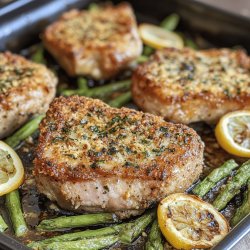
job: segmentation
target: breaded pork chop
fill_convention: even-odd
[[[50,199],[57,202],[61,207],[76,211],[107,211],[120,212],[128,210],[132,213],[142,211],[151,204],[158,201],[168,194],[185,191],[199,176],[202,171],[203,159],[203,143],[194,130],[184,125],[174,124],[166,122],[160,117],[125,108],[118,109],[110,107],[101,101],[82,97],[74,96],[67,98],[63,97],[57,98],[53,101],[46,115],[40,126],[40,134],[34,173],[37,181],[38,189]]]
[[[200,51],[196,51],[186,48],[181,50],[175,49],[167,49],[158,51],[145,63],[139,66],[134,73],[132,82],[132,89],[133,99],[140,108],[145,111],[162,116],[168,120],[187,124],[193,122],[204,121],[208,123],[214,123],[227,112],[243,109],[250,109],[250,58],[242,51],[237,51],[226,49],[216,49]]]
[[[142,43],[139,37],[135,18],[131,7],[127,3],[123,3],[116,6],[108,5],[105,7],[100,7],[96,10],[89,11],[85,10],[80,11],[76,10],[72,10],[66,13],[57,21],[48,27],[44,33],[43,40],[46,47],[66,71],[70,75],[86,75],[96,79],[106,79],[113,76],[126,67],[141,54],[142,48]]]
[[[31,62],[20,56],[8,52],[0,53],[0,127],[0,138],[6,137],[29,119],[32,115],[46,112],[50,103],[54,97],[56,91],[57,79],[52,72],[42,65]]]

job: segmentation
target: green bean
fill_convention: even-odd
[[[248,190],[245,191],[244,196],[243,202],[241,206],[238,208],[237,209],[233,217],[230,222],[230,223],[232,227],[236,225],[245,217],[250,213],[250,178],[248,181]]]
[[[89,90],[88,89],[88,83],[87,79],[83,78],[84,77],[79,77],[77,80],[77,84],[79,89]]]
[[[15,190],[7,194],[6,195],[6,205],[12,224],[15,234],[17,237],[23,236],[27,233],[28,229],[22,212],[21,204],[18,190]]]
[[[41,248],[34,248],[32,249],[53,250],[97,250],[109,247],[116,243],[119,239],[118,236],[114,235],[110,235],[106,236],[98,237],[87,239],[72,241],[58,242],[54,242],[46,245]]]
[[[85,96],[90,97],[103,98],[109,96],[113,93],[117,91],[122,91],[129,90],[131,82],[130,80],[123,80],[125,81],[121,81],[108,84],[103,86],[86,89],[67,90],[62,91],[62,95],[68,96],[75,95]]]
[[[102,228],[94,230],[87,230],[73,233],[65,234],[40,241],[36,242],[31,242],[28,246],[34,249],[55,249],[49,247],[53,246],[58,246],[63,247],[60,249],[68,249],[66,245],[63,244],[66,242],[70,242],[75,243],[73,242],[87,241],[95,241],[96,238],[107,236],[111,236],[115,237],[115,236],[119,235],[119,239],[127,243],[132,241],[136,238],[144,231],[147,226],[155,217],[155,213],[151,212],[144,215],[140,217],[132,222],[119,224],[109,227]],[[59,227],[62,228],[61,222]],[[72,224],[71,222],[70,226],[71,228]],[[65,225],[62,226],[65,227]]]
[[[191,39],[189,38],[184,38],[184,42],[186,47],[189,47],[195,50],[199,49],[198,45]]]
[[[83,227],[92,225],[96,225],[106,223],[112,223],[117,222],[117,219],[115,215],[111,213],[101,213],[97,214],[86,214],[74,216],[64,216],[52,219],[45,220],[41,221],[41,222],[37,227],[38,230],[55,231],[62,229],[68,228]]]
[[[148,59],[148,56],[142,55],[138,57],[136,61],[136,62],[140,64],[140,63],[144,63],[144,62],[148,61],[149,57]]]
[[[119,96],[112,100],[108,102],[109,105],[113,107],[119,108],[131,101],[132,97],[131,92],[129,91],[127,92],[126,92],[122,94],[119,95]]]
[[[216,198],[213,203],[213,206],[219,210],[219,211],[226,207],[227,203],[237,194],[240,192],[240,188],[245,185],[250,177],[250,160],[249,160],[243,164],[242,165],[238,170],[236,173],[236,174],[232,179],[228,181],[225,187],[219,194]]]
[[[144,45],[143,50],[143,56],[147,56],[147,57],[151,55],[154,51],[154,49],[146,45]]]
[[[238,167],[238,164],[233,160],[228,160],[221,166],[215,169],[201,182],[192,190],[194,194],[198,195],[198,196],[202,197],[211,189],[221,180],[226,177],[230,175],[232,171],[233,170]]]
[[[44,57],[44,47],[42,45],[38,45],[38,46],[35,52],[31,57],[31,60],[37,63],[44,64],[46,64],[46,61]]]
[[[91,11],[95,11],[99,9],[99,8],[98,4],[94,3],[90,3],[88,7],[88,10]]]
[[[172,14],[168,16],[161,22],[160,26],[165,29],[169,31],[174,31],[177,27],[179,23],[180,17],[175,13]]]
[[[72,233],[65,234],[57,236],[47,239],[35,242],[31,242],[31,243],[27,245],[31,248],[37,248],[39,249],[50,243],[57,242],[63,242],[74,241],[91,238],[97,237],[110,235],[114,235],[118,234],[120,229],[123,225],[124,224],[119,224],[121,225],[116,225],[111,227],[107,227],[93,230],[88,230]]]
[[[0,214],[0,233],[4,232],[8,227],[4,220],[2,216]]]
[[[157,219],[153,222],[148,239],[146,243],[146,250],[163,250],[164,248],[162,241],[161,231],[160,230]]]
[[[12,135],[5,140],[6,143],[13,148],[14,148],[19,145],[19,143],[27,138],[33,134],[38,128],[41,121],[45,116],[46,115],[40,115],[32,119],[28,122],[22,127],[18,130]]]
[[[151,212],[145,214],[134,221],[126,224],[121,230],[119,234],[120,240],[122,243],[129,244],[133,242],[146,228],[154,219],[155,217],[155,212]]]
[[[16,190],[11,192],[6,195],[6,204],[15,233],[18,236],[24,236],[28,229],[23,216],[21,206],[19,194],[18,190]],[[23,140],[34,133],[38,128],[39,124],[43,118],[44,116],[45,115],[40,115],[33,119],[27,123],[21,128],[11,136],[6,139],[5,142],[9,145],[14,148]]]

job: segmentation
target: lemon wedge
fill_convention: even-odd
[[[0,196],[1,196],[10,192],[18,188],[22,183],[24,179],[24,169],[21,160],[17,154],[12,148],[2,141],[0,141]]]
[[[215,132],[216,137],[218,142],[222,148],[231,154],[242,157],[250,157],[250,111],[246,110],[247,111],[237,111],[229,113],[223,116],[220,120],[216,127]]]
[[[180,193],[169,195],[169,196],[161,201],[158,207],[158,223],[163,234],[169,243],[174,247],[178,249],[209,248],[218,243],[229,231],[229,226],[227,220],[210,204],[203,201],[196,196]]]
[[[140,36],[144,43],[145,44],[153,48],[158,49],[170,47],[182,49],[184,47],[184,43],[182,38],[174,32],[168,31],[158,26],[150,24],[141,24],[139,27],[139,32]]]

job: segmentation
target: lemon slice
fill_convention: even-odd
[[[222,148],[231,154],[242,157],[250,157],[250,111],[237,111],[229,113],[222,117],[216,127],[215,132],[216,137],[218,142]]]
[[[23,165],[19,157],[15,151],[12,148],[2,141],[0,141],[0,196],[1,196],[10,192],[16,189],[22,184],[24,177],[24,170]]]
[[[218,243],[229,231],[229,226],[227,220],[211,205],[201,200],[195,196],[180,193],[169,195],[169,196],[161,201],[158,207],[158,220],[161,231],[169,243],[173,246],[178,249],[208,248],[209,248]]]
[[[169,47],[178,48],[180,49],[184,47],[184,43],[182,38],[174,32],[168,31],[158,26],[157,26],[150,24],[141,24],[139,27],[139,33],[141,38],[145,44],[156,49],[159,49]]]

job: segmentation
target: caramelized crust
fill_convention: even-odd
[[[105,79],[113,76],[126,67],[141,54],[142,48],[142,44],[137,31],[136,21],[131,7],[127,3],[123,3],[116,6],[108,5],[91,11],[83,10],[82,11],[74,10],[64,13],[60,19],[49,26],[44,33],[43,40],[46,47],[66,71],[70,75],[87,75],[96,79]]]
[[[202,151],[203,147],[200,139],[196,132],[190,128],[183,125],[168,123],[159,117],[125,108],[119,109],[112,108],[100,101],[76,96],[68,98],[61,97],[54,100],[40,126],[40,134],[37,157],[35,161],[36,169],[36,173],[48,175],[57,180],[91,180],[101,177],[109,177],[114,176],[124,178],[129,178],[157,180],[164,180],[171,177],[176,165],[179,168],[189,160],[199,157]]]
[[[0,138],[6,137],[21,125],[27,121],[32,115],[46,112],[50,103],[54,97],[56,91],[57,79],[52,72],[42,65],[31,62],[22,57],[8,52],[0,53],[0,130]]]
[[[151,204],[158,201],[169,193],[185,191],[199,176],[202,170],[203,160],[203,143],[194,130],[184,125],[174,124],[166,122],[160,117],[125,108],[118,109],[112,108],[100,101],[83,97],[75,96],[56,98],[51,105],[45,118],[40,125],[40,134],[35,163],[35,174],[39,190],[52,200],[57,201],[61,207],[78,211],[114,211],[124,215],[124,211],[129,210],[128,214],[134,214],[136,209],[140,213]]]
[[[175,49],[165,49],[157,52],[151,57],[149,61],[139,66],[134,73],[133,78],[132,91],[134,100],[139,107],[145,111],[163,116],[167,119],[175,122],[188,123],[200,121],[204,121],[210,123],[215,123],[223,115],[228,112],[241,109],[250,109],[250,58],[242,51],[235,51],[227,49],[215,49],[203,51],[196,51],[186,48],[181,50]]]

